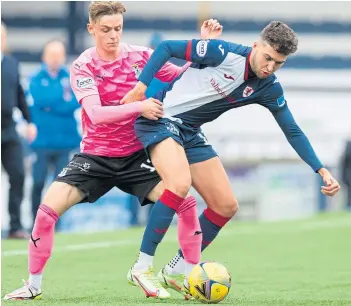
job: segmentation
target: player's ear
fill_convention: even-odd
[[[87,29],[89,33],[93,36],[95,35],[93,27],[94,26],[90,23],[87,24]]]

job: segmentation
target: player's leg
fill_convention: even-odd
[[[233,192],[227,175],[218,157],[215,157],[208,160],[190,165],[193,183],[193,186],[205,201],[208,206],[200,216],[199,219],[203,236],[201,251],[202,251],[208,247],[216,237],[225,224],[234,216],[238,209],[238,202]],[[179,250],[175,257],[170,262],[166,267],[167,272],[171,274],[176,274],[183,273],[185,269],[185,265],[182,252]]]
[[[39,207],[36,216],[28,247],[28,266],[30,275],[28,280],[23,287],[5,296],[4,299],[10,300],[17,299],[21,300],[26,299],[37,299],[41,297],[41,289],[42,277],[45,266],[51,255],[54,241],[55,226],[60,216],[67,210],[74,205],[84,200],[93,202],[99,197],[113,187],[113,185],[108,185],[106,181],[97,176],[102,172],[97,170],[99,165],[95,165],[91,159],[88,160],[91,164],[91,171],[82,171],[83,167],[79,167],[87,161],[83,154],[78,154],[70,163],[59,175],[51,185],[43,198],[42,204]]]
[[[196,199],[192,195],[188,194],[185,199],[180,205],[176,213],[178,217],[177,228],[178,241],[185,261],[191,264],[196,264],[200,259],[200,244],[202,241],[202,234],[200,230],[200,225],[198,219],[196,204]],[[165,189],[163,181],[161,181],[155,186],[147,196],[150,201],[154,203],[160,198]]]
[[[229,181],[216,153],[208,142],[206,138],[201,131],[192,131],[190,127],[187,136],[187,147],[186,152],[191,171],[193,185],[204,199],[210,206],[199,218],[203,237],[202,250],[208,245],[208,241],[213,240],[221,228],[230,218],[235,212],[237,208],[237,203],[231,189]],[[159,273],[159,279],[167,281],[177,281],[180,275],[185,273],[185,263],[183,253],[179,250],[172,260]],[[183,285],[186,287],[186,283]]]
[[[141,249],[141,255],[145,254],[153,257],[158,244],[162,239],[170,224],[176,211],[179,209],[189,191],[191,184],[191,179],[189,165],[182,143],[182,126],[167,119],[161,119],[157,121],[147,120],[143,118],[139,118],[135,125],[135,131],[138,138],[148,151],[153,165],[161,178],[165,189],[160,198],[155,204],[150,215],[143,239]]]
[[[124,171],[120,178],[123,183],[116,186],[126,192],[137,196],[141,205],[157,202],[165,190],[164,184],[162,181],[155,168],[144,152],[145,151],[135,153],[132,161],[128,161],[128,167],[127,171]],[[198,225],[192,233],[200,229],[197,216],[196,202],[193,196],[187,196],[185,200],[181,203],[177,212],[178,216],[178,230],[181,233],[186,223],[194,220]],[[190,262],[195,259],[192,258],[193,254],[189,254],[189,250],[193,252],[194,240],[191,234],[190,241],[179,239],[180,245],[183,251],[185,259],[188,263],[190,257]],[[153,266],[153,256],[146,256],[140,253],[136,266],[141,266],[140,271]],[[132,277],[132,268],[128,273],[127,278],[130,284],[138,285],[137,281]],[[198,255],[200,258],[201,241],[201,237],[198,237]],[[144,287],[149,288],[148,284],[144,282]],[[153,275],[151,277],[156,278]]]
[[[28,260],[29,280],[20,288],[5,296],[5,300],[41,299],[41,288],[43,271],[48,260],[50,258],[53,247],[54,241],[55,226],[59,216],[76,203],[80,202],[83,197],[80,191],[75,187],[65,183],[59,182],[54,182],[49,188],[43,199],[42,204],[38,208],[28,246]]]
[[[207,205],[207,207],[199,218],[203,234],[202,251],[212,242],[227,222],[231,220],[238,210],[238,202],[232,190],[229,179],[221,162],[217,156],[209,160],[191,165],[191,170],[194,187],[205,201]]]
[[[157,246],[161,241],[172,221],[174,215],[184,201],[191,185],[191,180],[189,167],[184,150],[181,144],[182,142],[179,130],[171,123],[166,119],[162,119],[156,122],[139,118],[135,126],[136,135],[148,151],[152,161],[152,166],[156,169],[162,180],[165,188],[160,197],[156,202],[149,216],[148,223],[145,230],[139,255],[137,261],[130,271],[132,277],[136,278],[140,275],[144,275],[153,265],[153,259]],[[152,293],[146,293],[147,295],[152,296]],[[199,253],[200,255],[200,242],[199,244]],[[193,265],[190,261],[188,265]],[[153,276],[155,281],[158,279]],[[197,228],[201,232],[200,227]]]

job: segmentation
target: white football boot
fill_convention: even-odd
[[[33,288],[29,285],[28,281],[23,280],[24,284],[24,286],[6,295],[5,294],[4,300],[37,300],[42,298],[42,294],[40,290],[37,290]]]
[[[169,293],[161,284],[157,277],[155,276],[154,271],[151,267],[146,271],[137,271],[132,268],[128,271],[127,278],[128,281],[131,285],[140,287],[143,291],[147,297],[162,299],[167,299],[171,297]]]

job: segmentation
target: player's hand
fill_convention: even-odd
[[[37,130],[36,126],[32,123],[29,123],[27,126],[26,137],[29,143],[32,143],[35,139],[37,135]]]
[[[158,120],[158,118],[162,118],[163,116],[163,105],[159,100],[152,98],[150,98],[142,102],[141,107],[142,108],[141,112],[141,116],[151,120]]]
[[[143,84],[143,83],[139,81],[131,91],[130,91],[124,96],[120,102],[120,104],[125,104],[138,101],[143,101],[145,97],[145,92],[147,88],[147,86]]]
[[[215,39],[221,36],[222,35],[223,27],[216,19],[211,19],[204,21],[204,22],[201,28],[201,38],[204,39]]]
[[[340,186],[338,182],[337,181],[326,168],[321,168],[318,172],[321,176],[325,185],[321,187],[321,191],[324,195],[329,196],[333,196],[340,190]]]

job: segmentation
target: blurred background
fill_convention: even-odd
[[[126,9],[123,42],[153,47],[165,39],[190,39],[199,37],[199,27],[206,18],[217,18],[224,27],[223,39],[251,46],[265,25],[272,20],[281,20],[293,28],[299,36],[299,50],[288,61],[277,75],[285,91],[285,96],[297,122],[309,138],[319,157],[339,181],[344,183],[342,192],[332,199],[324,197],[320,192],[321,182],[316,174],[298,158],[268,111],[258,105],[240,108],[225,114],[214,122],[204,126],[204,130],[223,161],[240,204],[240,211],[234,220],[282,220],[309,217],[324,211],[346,210],[351,201],[345,181],[347,166],[346,143],[351,140],[351,2],[250,2],[222,2],[218,1],[198,2],[134,2],[125,1]],[[84,50],[92,46],[93,42],[86,30],[89,2],[62,1],[30,2],[1,2],[1,18],[7,27],[7,51],[20,62],[21,81],[26,93],[26,100],[31,110],[33,98],[28,84],[31,76],[40,68],[43,48],[47,42],[56,39],[64,42],[67,52],[67,67]],[[94,231],[114,229],[144,224],[148,213],[148,208],[139,209],[135,199],[115,189],[93,204],[78,205],[69,211],[59,222],[58,231]],[[25,228],[30,229],[32,225],[32,187],[36,182],[32,174],[32,166],[38,157],[25,138],[25,124],[20,111],[15,110],[13,115],[17,123],[17,129],[22,138],[25,155],[25,193],[21,208],[22,223]],[[1,222],[3,231],[8,230],[8,176],[2,167],[2,207]],[[76,109],[74,113],[78,132],[80,132],[80,110]],[[44,188],[53,181],[55,170],[48,173]],[[203,201],[199,198],[199,213],[204,207]],[[70,154],[77,152],[78,148],[70,150]]]

